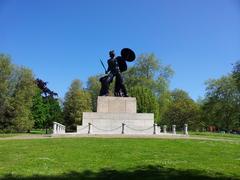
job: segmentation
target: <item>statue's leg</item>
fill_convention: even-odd
[[[100,93],[101,94],[103,95],[101,96],[108,96],[109,94],[109,88],[110,84],[113,80],[114,76],[112,73],[109,73],[107,76],[103,77],[102,82],[101,80],[102,86]]]
[[[119,97],[120,95],[121,97],[121,90],[119,82],[119,76],[116,76],[115,86],[114,91],[114,95]]]
[[[125,86],[123,82],[123,78],[121,73],[117,73],[116,78],[117,80],[118,78],[118,84],[120,88],[120,93],[122,90],[123,96],[128,97],[127,91]]]
[[[106,84],[106,77],[102,77],[100,80],[101,83],[100,96],[104,96],[108,94],[108,92]]]
[[[107,96],[109,93],[109,88],[111,81],[112,83],[113,75],[111,73],[110,74],[101,78],[100,79],[101,85],[100,96]]]

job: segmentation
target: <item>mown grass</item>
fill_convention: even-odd
[[[0,133],[0,138],[4,138],[18,136],[22,136],[28,134],[26,133]]]
[[[229,142],[220,141],[171,139],[137,139],[91,138],[72,138],[54,139],[51,138],[47,139],[17,140],[0,140],[0,178],[3,179],[92,179],[127,179],[125,180],[142,179],[240,179],[240,144],[238,140]]]
[[[213,138],[217,138],[232,139],[236,139],[240,140],[240,135],[238,134],[223,133],[215,132],[216,133],[210,132],[195,132],[191,131],[193,132],[189,132],[189,135],[195,137],[204,137]]]
[[[35,135],[44,135],[46,134],[46,130],[39,129],[35,129],[33,130],[32,130],[28,133],[0,133],[0,138],[12,137],[17,136],[21,136],[25,135],[23,136],[30,135],[28,136]],[[52,132],[52,130],[48,130],[48,134],[51,134]]]

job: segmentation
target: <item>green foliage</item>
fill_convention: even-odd
[[[31,113],[32,99],[35,94],[36,87],[34,81],[34,77],[31,70],[22,67],[18,67],[11,64],[11,60],[10,57],[4,55],[0,55],[0,114],[0,129],[6,131],[16,131],[20,132],[29,130],[32,128],[33,124],[32,114]]]
[[[10,103],[11,97],[9,93],[10,83],[11,76],[13,67],[10,60],[10,57],[6,56],[7,55],[0,54],[0,130],[4,130],[9,129],[12,124],[9,112],[11,108]]]
[[[234,66],[233,69],[233,74],[232,72],[233,76],[233,77],[236,83],[236,85],[240,93],[240,61],[237,61]]]
[[[48,109],[47,106],[44,101],[43,97],[41,96],[41,92],[39,88],[36,89],[36,94],[33,98],[33,105],[31,109],[33,118],[34,120],[34,127],[37,128],[43,128],[41,129],[45,128],[47,116]]]
[[[44,103],[46,104],[47,108],[47,116],[45,126],[47,128],[49,128],[53,126],[53,122],[64,123],[63,114],[62,110],[59,103],[59,99],[51,98],[52,97],[48,97],[44,98]]]
[[[203,113],[204,114],[203,118],[206,124],[209,125],[213,125],[221,129],[228,130],[234,129],[235,128],[240,127],[240,93],[237,88],[235,81],[232,77],[233,76],[224,76],[219,79],[215,80],[209,80],[206,84],[207,86],[206,91],[206,98],[202,107]]]
[[[169,66],[165,66],[162,64],[160,62],[156,57],[154,54],[144,54],[139,56],[135,62],[136,62],[125,74],[125,79],[126,85],[129,89],[130,88],[134,86],[141,86],[149,88],[154,94],[158,96],[165,91],[169,89],[168,88],[169,81],[173,74],[173,69]]]
[[[182,129],[184,124],[188,124],[190,129],[194,130],[200,128],[200,108],[197,103],[194,102],[185,91],[179,89],[175,89],[175,90],[171,92],[171,101],[169,104],[167,109],[163,115],[163,119],[162,123],[167,125],[171,127],[172,125],[176,125],[177,129]]]
[[[157,58],[154,54],[144,54],[139,56],[135,62],[136,62],[125,74],[126,87],[127,85],[128,89],[130,89],[134,87],[145,87],[152,92],[152,93],[154,97],[154,106],[150,103],[145,104],[145,109],[149,109],[153,107],[152,112],[154,112],[155,116],[155,121],[159,124],[162,119],[162,117],[169,105],[170,99],[169,84],[170,80],[174,73],[172,69],[169,65],[167,66],[163,65]],[[157,99],[157,103],[156,104],[155,99]],[[155,109],[158,108],[157,110]]]
[[[62,110],[60,106],[60,100],[53,98],[58,94],[53,91],[52,91],[47,87],[47,83],[40,79],[36,79],[35,82],[37,87],[36,94],[33,98],[33,105],[31,109],[33,117],[35,123],[35,128],[39,128],[43,129],[46,128],[46,134],[48,129],[49,128],[53,126],[53,122],[55,121],[59,123],[63,123],[63,115]]]
[[[101,84],[99,80],[100,76],[98,75],[96,76],[92,76],[88,78],[87,87],[88,92],[91,94],[92,107],[92,111],[95,112],[96,112],[97,108],[97,98],[99,95],[100,90],[101,86]]]
[[[74,130],[76,129],[76,125],[80,125],[82,122],[82,113],[84,112],[88,112],[92,110],[91,97],[89,93],[83,90],[80,80],[74,80],[71,85],[69,90],[66,94],[65,96],[64,109],[64,119],[65,123],[67,126],[68,130]]]
[[[13,109],[12,114],[13,112],[13,123],[14,129],[20,132],[29,130],[33,127],[34,123],[31,112],[32,102],[32,100],[36,92],[35,88],[37,88],[35,84],[33,75],[31,71],[31,70],[24,68],[19,68],[17,71],[17,79],[16,77],[17,82],[14,90],[13,97],[11,102]]]
[[[159,118],[158,122],[161,123],[163,121],[163,117],[166,112],[168,109],[172,101],[171,100],[171,93],[168,91],[166,91],[162,93],[161,94],[158,101],[159,107],[158,111],[159,113]]]
[[[139,86],[137,86],[129,89],[129,93],[132,97],[136,97],[137,101],[137,112],[142,113],[154,113],[154,117],[156,122],[158,122],[159,118],[158,109],[158,104],[157,100],[155,96],[152,92],[152,91],[147,88]]]

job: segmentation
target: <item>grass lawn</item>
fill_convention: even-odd
[[[240,135],[238,134],[232,134],[228,133],[224,134],[223,133],[219,133],[215,132],[217,133],[207,132],[189,132],[189,136],[190,135],[193,137],[200,137],[200,136],[204,137],[215,138],[219,138],[232,139],[236,139],[240,140]]]
[[[127,138],[123,139],[105,138],[50,138],[48,139],[16,140],[0,140],[0,179],[87,179],[91,180],[100,179],[122,179],[126,180],[159,179],[240,179],[240,141],[215,141],[203,140],[165,139],[135,139]]]
[[[12,137],[17,136],[24,136],[28,135],[30,136],[34,134],[39,135],[44,135],[46,134],[46,130],[34,129],[36,130],[31,130],[30,133],[0,133],[0,138]],[[48,130],[48,134],[51,134],[52,132],[52,130]]]

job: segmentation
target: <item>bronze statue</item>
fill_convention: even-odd
[[[100,96],[108,96],[109,94],[109,87],[112,82],[115,76],[115,82],[114,95],[117,96],[124,97],[128,97],[127,91],[125,86],[123,82],[122,72],[126,71],[127,70],[127,66],[126,61],[128,61],[130,62],[135,60],[135,54],[132,50],[128,48],[125,48],[121,50],[121,56],[119,56],[115,57],[115,54],[113,50],[109,52],[110,59],[106,62],[108,62],[108,69],[104,71],[107,75],[101,78],[100,79],[101,85]],[[104,67],[103,63],[102,64]]]

